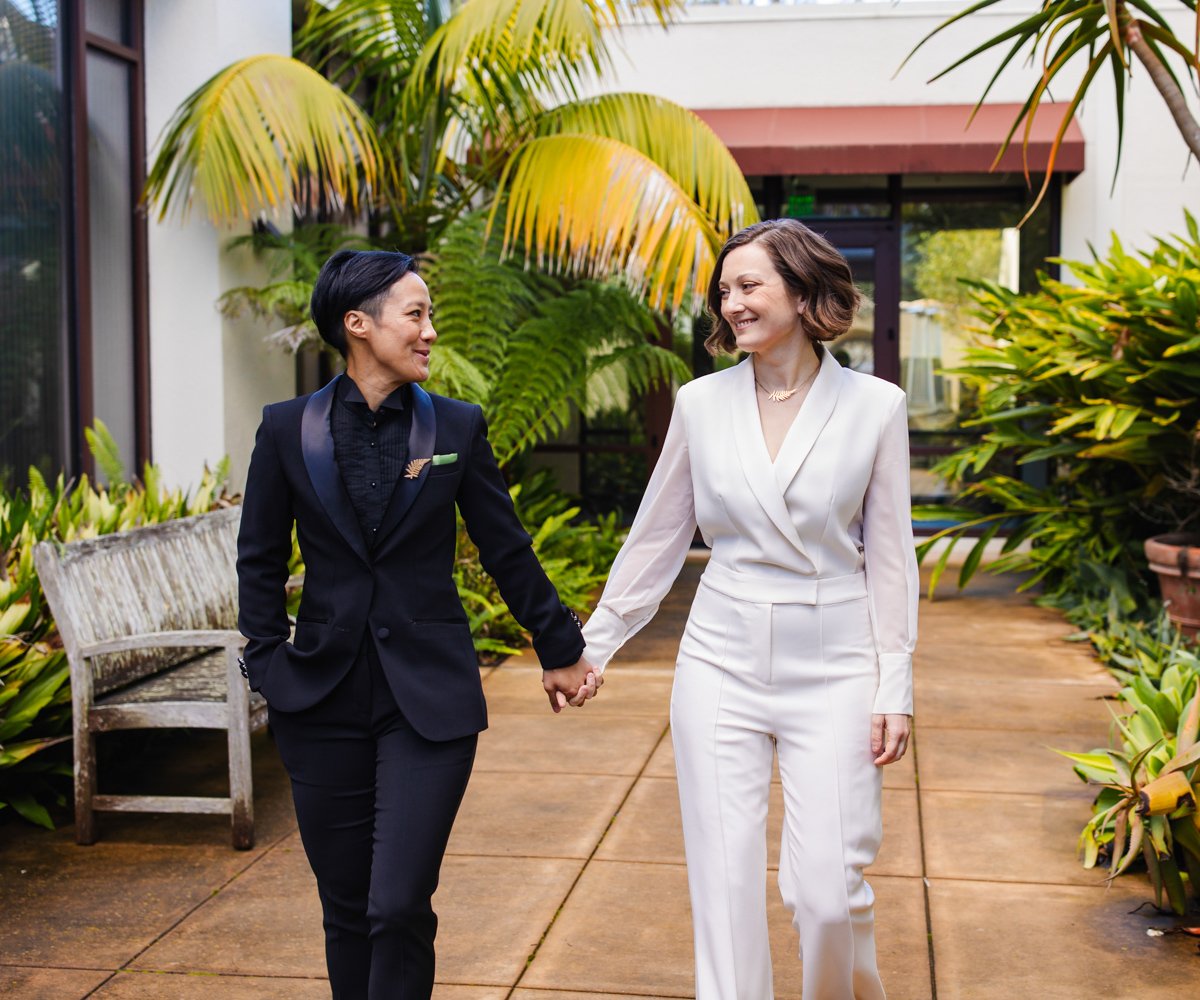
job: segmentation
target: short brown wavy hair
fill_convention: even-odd
[[[825,238],[796,219],[784,218],[756,223],[738,232],[726,242],[717,258],[705,301],[713,323],[712,333],[705,339],[705,346],[711,355],[734,354],[738,351],[733,330],[721,315],[720,277],[724,261],[730,251],[757,242],[766,248],[778,273],[792,293],[803,300],[805,308],[800,317],[804,332],[815,341],[831,341],[849,329],[861,300],[847,259]]]

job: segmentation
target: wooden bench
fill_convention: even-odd
[[[84,844],[95,842],[95,811],[230,814],[233,844],[238,849],[251,848],[254,840],[250,732],[266,723],[266,701],[249,691],[238,666],[244,640],[237,630],[236,539],[241,510],[237,507],[67,544],[44,542],[35,547],[35,564],[69,660],[73,707],[76,842]],[[99,732],[147,728],[194,728],[227,730],[230,796],[107,795],[97,793],[95,741]]]

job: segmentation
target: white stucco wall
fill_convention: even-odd
[[[652,92],[693,108],[947,104],[969,104],[976,101],[999,62],[999,56],[981,56],[934,84],[926,81],[970,49],[1038,8],[1027,0],[1016,0],[970,17],[933,39],[897,74],[905,55],[938,23],[967,6],[966,0],[924,2],[745,6],[692,6],[667,32],[658,26],[630,25],[621,30],[612,70],[600,89]],[[1111,75],[1104,68],[1078,117],[1086,142],[1086,170],[1064,189],[1063,251],[1066,256],[1087,256],[1087,243],[1107,247],[1109,230],[1116,230],[1129,247],[1146,244],[1149,234],[1182,230],[1184,204],[1200,210],[1200,171],[1194,163],[1185,178],[1186,148],[1144,71],[1135,64],[1134,85],[1126,103],[1126,131],[1121,169],[1115,193],[1110,197],[1116,126]],[[1041,70],[1015,59],[995,83],[989,102],[1023,102]],[[1168,19],[1186,41],[1194,30],[1194,22],[1182,7]],[[1073,90],[1066,78],[1052,90],[1059,99],[1068,100]],[[1082,64],[1071,71],[1077,80]]]
[[[227,454],[231,460],[233,487],[240,488],[262,404],[294,394],[294,370],[290,357],[267,348],[261,340],[266,328],[246,321],[223,321],[214,304],[225,289],[257,281],[257,270],[247,255],[229,256],[222,247],[238,230],[214,230],[200,203],[183,224],[175,216],[160,224],[152,217],[149,224],[150,355],[152,452],[169,482],[184,485],[195,483],[204,464],[214,464]],[[146,5],[146,109],[148,142],[154,144],[174,109],[199,85],[232,61],[261,52],[291,52],[291,0],[150,0]]]

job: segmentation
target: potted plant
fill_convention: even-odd
[[[1200,632],[1200,533],[1174,532],[1151,537],[1145,541],[1144,547],[1150,568],[1158,577],[1160,591],[1168,616],[1188,639],[1195,639]]]

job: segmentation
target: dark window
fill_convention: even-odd
[[[62,42],[58,4],[0,0],[0,147],[5,151],[0,161],[0,485],[10,481],[24,482],[27,467],[35,465],[49,473],[62,462],[67,442],[66,292],[70,263],[63,258],[66,245],[66,160],[69,138],[63,95]]]
[[[0,0],[0,163],[0,483],[22,483],[31,464],[46,473],[91,471],[82,432],[98,416],[108,424],[131,468],[148,457],[145,240],[145,224],[137,210],[145,153],[142,78],[142,0]]]

